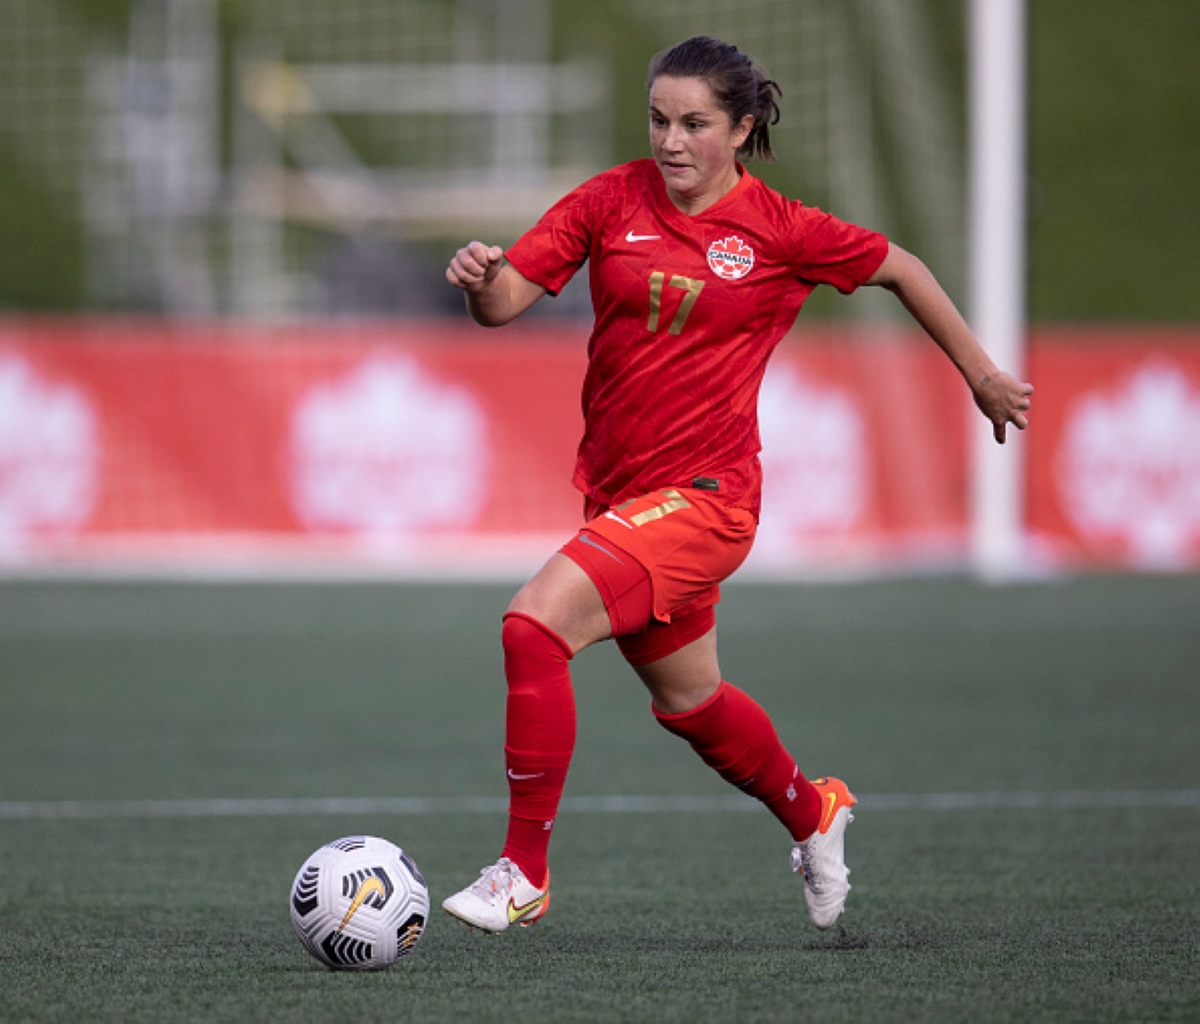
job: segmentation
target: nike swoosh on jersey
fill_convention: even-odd
[[[625,237],[625,240],[630,243],[652,240],[656,240],[661,238],[661,236],[656,234],[640,235],[636,234],[632,231],[629,231]]]

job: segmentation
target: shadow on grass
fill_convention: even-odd
[[[836,930],[821,934],[800,948],[815,952],[848,953],[869,951],[882,952],[889,951],[940,952],[946,947],[944,940],[927,932],[913,929],[890,931],[876,931],[859,929],[849,930],[839,925]]]

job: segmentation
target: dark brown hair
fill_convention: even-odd
[[[658,53],[650,62],[647,80],[647,90],[659,76],[703,79],[710,88],[719,107],[729,116],[732,125],[737,125],[746,114],[753,115],[754,125],[737,155],[768,160],[775,159],[770,145],[769,126],[778,122],[781,112],[776,98],[782,94],[778,84],[734,45],[706,36],[696,36]]]

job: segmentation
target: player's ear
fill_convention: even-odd
[[[753,129],[755,121],[753,115],[746,113],[734,127],[732,134],[732,140],[734,144],[734,149],[740,149],[747,139]]]

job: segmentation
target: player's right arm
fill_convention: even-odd
[[[482,326],[497,327],[509,323],[528,309],[546,293],[546,289],[525,278],[512,265],[505,262],[503,250],[497,246],[490,246],[478,241],[473,241],[465,247],[458,250],[447,268],[446,275],[448,281],[465,292],[468,312]]]

